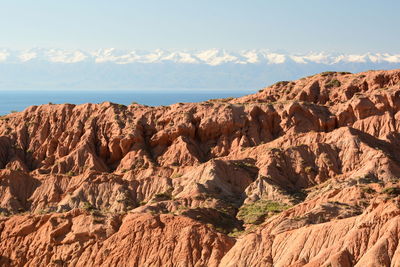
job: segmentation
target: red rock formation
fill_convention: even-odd
[[[0,263],[21,266],[37,266],[60,265],[66,264],[76,266],[153,266],[157,265],[168,266],[217,266],[221,258],[234,245],[234,240],[203,225],[188,218],[162,214],[157,216],[153,216],[149,214],[131,214],[123,216],[119,214],[108,217],[96,213],[88,214],[75,209],[62,214],[30,215],[17,215],[1,222],[1,248],[3,255]]]
[[[33,106],[22,112],[0,117],[0,206],[1,264],[15,266],[77,265],[83,266],[396,266],[400,264],[399,228],[400,174],[400,70],[374,71],[356,74],[328,72],[289,82],[279,82],[252,95],[234,99],[219,99],[196,103],[177,104],[165,107],[149,107],[136,104],[125,106],[111,103],[76,105],[53,105]]]

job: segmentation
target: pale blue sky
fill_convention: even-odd
[[[156,48],[173,49],[195,49],[224,48],[232,50],[260,48],[293,52],[324,51],[352,53],[357,52],[381,52],[400,53],[400,0],[278,0],[274,1],[262,0],[144,0],[139,1],[117,0],[1,0],[0,5],[0,47],[7,48],[23,49],[35,47],[77,48],[86,50],[110,47],[125,49],[142,49],[151,50]]]

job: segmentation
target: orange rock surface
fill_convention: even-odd
[[[152,107],[136,104],[127,106],[110,103],[75,105],[69,104],[33,106],[22,112],[9,114],[0,118],[0,265],[11,266],[329,266],[400,266],[400,70],[357,73],[327,72],[294,81],[277,83],[254,94],[239,98],[216,99],[198,103],[180,103],[169,106]]]

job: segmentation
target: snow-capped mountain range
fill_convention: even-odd
[[[91,51],[35,48],[27,50],[6,49],[0,49],[0,90],[29,89],[62,89],[66,90],[75,89],[145,89],[149,88],[160,89],[164,88],[173,89],[259,89],[280,80],[292,80],[324,71],[344,71],[357,72],[375,69],[389,69],[400,68],[400,54],[386,53],[345,54],[341,53],[312,52],[301,54],[295,54],[271,51],[266,49],[231,51],[220,49],[196,50],[165,50],[159,49],[152,51],[134,50],[102,49]]]
[[[153,51],[133,50],[118,50],[113,48],[101,49],[93,51],[51,49],[45,49],[37,48],[34,49],[18,51],[9,49],[0,49],[0,63],[20,63],[34,61],[44,61],[56,63],[75,63],[82,62],[105,63],[127,64],[134,63],[158,63],[167,62],[187,64],[204,64],[214,66],[230,63],[237,64],[255,64],[259,63],[276,64],[283,64],[290,61],[300,64],[314,63],[331,65],[341,63],[380,63],[384,62],[393,63],[400,63],[400,54],[380,53],[348,54],[313,52],[302,54],[295,54],[271,52],[265,49],[253,50],[231,51],[220,49],[174,51],[158,49]]]

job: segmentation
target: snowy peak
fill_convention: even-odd
[[[380,53],[350,54],[333,54],[321,52],[313,52],[301,54],[278,53],[263,49],[256,50],[228,51],[224,49],[192,50],[172,51],[159,49],[151,51],[135,50],[121,50],[110,48],[93,51],[53,49],[34,48],[36,49],[22,50],[0,49],[0,63],[24,63],[36,61],[71,64],[81,62],[126,64],[137,63],[168,63],[166,62],[185,64],[203,64],[213,66],[225,64],[280,64],[291,62],[298,64],[307,64],[312,63],[330,65],[341,63],[400,63],[400,54]]]

